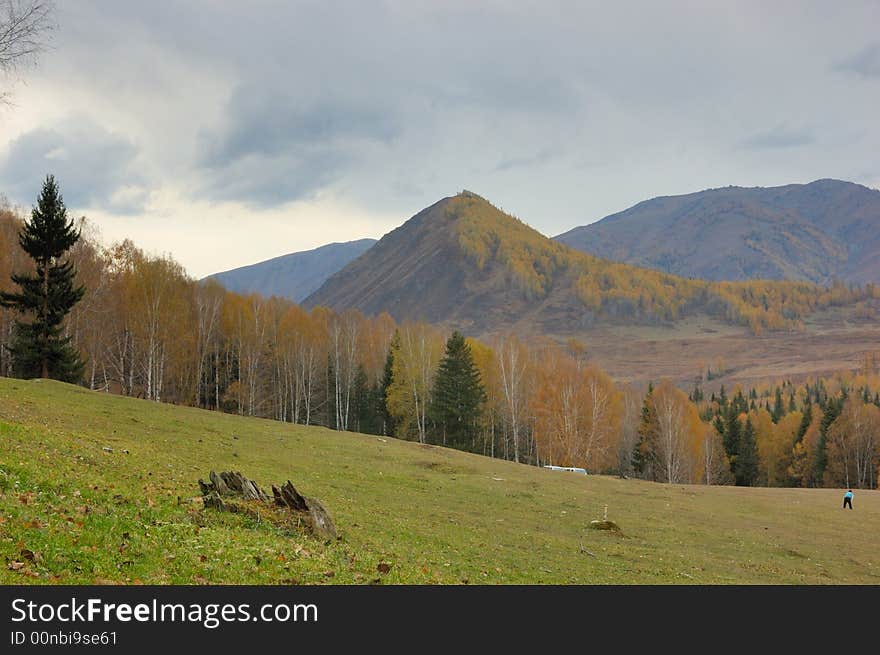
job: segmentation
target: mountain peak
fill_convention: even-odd
[[[604,320],[606,325],[672,323],[684,316],[705,313],[758,330],[796,328],[822,291],[813,285],[782,282],[708,283],[590,256],[550,239],[476,194],[463,192],[431,205],[385,236],[374,247],[333,276],[304,303],[311,307],[322,305],[338,311],[356,309],[368,314],[390,313],[397,321],[422,320],[476,334],[521,328],[552,334],[572,333]]]
[[[880,218],[880,192],[852,182],[825,178],[806,183],[772,187],[723,187],[690,194],[650,199],[592,224],[576,228],[556,237],[559,242],[594,255],[687,277],[715,280],[775,279],[800,280],[828,284],[837,279],[859,283],[880,281],[880,240],[876,228]]]

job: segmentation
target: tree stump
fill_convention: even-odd
[[[305,521],[313,533],[324,538],[337,539],[335,526],[327,510],[317,498],[302,497],[289,480],[280,488],[272,487],[275,504],[309,516]]]
[[[297,523],[304,526],[317,537],[325,539],[337,539],[337,533],[334,523],[328,511],[318,499],[301,495],[289,480],[279,488],[272,485],[272,501],[256,483],[237,472],[222,472],[218,474],[211,470],[208,482],[198,479],[204,507],[235,513],[243,513],[260,519],[272,516],[272,510],[281,511],[285,514],[277,517],[279,522],[285,522],[285,518],[295,517]]]

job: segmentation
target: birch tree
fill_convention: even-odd
[[[503,416],[511,434],[513,446],[513,460],[520,463],[522,430],[528,401],[526,381],[528,362],[528,351],[515,335],[508,335],[502,338],[496,350],[499,355],[499,365],[503,398]]]
[[[194,402],[197,406],[207,406],[207,399],[210,395],[210,382],[207,378],[207,373],[212,359],[216,360],[218,349],[217,340],[225,291],[219,284],[211,279],[193,286],[193,301],[195,308],[197,333],[196,338],[196,372],[195,376],[196,384]]]
[[[840,415],[832,424],[828,432],[828,450],[829,462],[826,474],[830,482],[843,485],[847,487],[874,488],[880,455],[880,443],[877,436],[880,431],[880,409],[872,404],[866,404],[856,397],[850,397],[846,401]]]
[[[424,323],[405,324],[399,329],[400,343],[394,354],[393,381],[388,391],[388,410],[395,416],[398,434],[402,438],[416,437],[420,443],[427,443],[428,430],[427,421],[427,409],[430,402],[430,393],[437,364],[440,358],[443,340],[439,332]]]
[[[664,380],[654,390],[651,396],[657,423],[657,433],[655,442],[656,458],[660,466],[661,481],[672,483],[683,483],[692,481],[695,458],[702,440],[704,426],[695,407],[689,400],[684,392],[674,386],[670,380]]]

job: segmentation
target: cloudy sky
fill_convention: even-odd
[[[588,2],[440,0],[232,2],[227,0],[65,0],[58,3],[52,49],[12,87],[15,105],[0,109],[0,192],[14,203],[30,207],[47,172],[57,176],[69,208],[96,221],[106,242],[129,237],[151,252],[173,254],[195,277],[330,242],[380,236],[426,206],[466,187],[551,236],[653,197],[728,185],[769,186],[832,177],[880,188],[880,2]]]

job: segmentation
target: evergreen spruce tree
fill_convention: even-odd
[[[741,390],[735,394],[732,403],[733,408],[739,413],[744,413],[748,412],[748,404]]]
[[[648,391],[644,399],[638,431],[639,438],[633,450],[632,459],[633,468],[637,475],[645,479],[656,480],[656,444],[659,433],[659,424],[653,400],[653,385],[649,384]]]
[[[723,435],[723,445],[726,453],[731,461],[732,467],[738,452],[741,435],[741,426],[739,420],[737,411],[731,406],[726,413]]]
[[[817,443],[813,469],[813,479],[817,485],[821,485],[828,462],[827,445],[828,432],[831,426],[840,414],[843,406],[844,398],[838,400],[833,398],[827,398],[825,405],[825,409],[820,426],[820,434]]]
[[[381,414],[377,410],[377,397],[381,392],[379,388],[370,384],[363,365],[358,365],[352,389],[352,424],[350,429],[357,432],[368,434],[381,434],[382,424]]]
[[[842,398],[838,400],[834,399],[829,399],[826,404],[826,409],[820,424],[820,435],[827,436],[827,433],[832,423],[837,419],[841,412],[843,404],[843,400]]]
[[[795,441],[796,444],[802,441],[812,421],[812,404],[808,402],[807,403],[804,409],[802,420],[799,426]]]
[[[827,438],[825,434],[820,432],[817,442],[815,457],[813,463],[812,479],[814,486],[822,486],[824,474],[828,464],[827,445]]]
[[[739,442],[735,464],[735,484],[738,486],[750,486],[754,485],[758,477],[758,459],[755,432],[750,417],[748,417],[741,435]]]
[[[448,339],[444,355],[439,364],[435,380],[430,411],[433,420],[437,425],[445,445],[464,450],[474,450],[478,431],[481,408],[486,400],[486,394],[471,353],[470,347],[461,333],[455,331]]]
[[[62,323],[72,308],[83,296],[85,289],[75,284],[76,271],[72,263],[63,257],[81,236],[67,214],[60,191],[52,175],[46,178],[30,220],[25,223],[19,236],[19,245],[35,261],[35,274],[12,274],[12,281],[21,288],[17,293],[0,293],[0,304],[21,313],[25,319],[17,321],[10,347],[15,375],[24,378],[42,377],[77,383],[82,377],[83,364],[68,337],[63,336]]]
[[[774,406],[771,414],[773,423],[778,423],[780,419],[784,416],[785,411],[784,409],[782,393],[781,389],[778,386],[775,391],[775,397]]]

